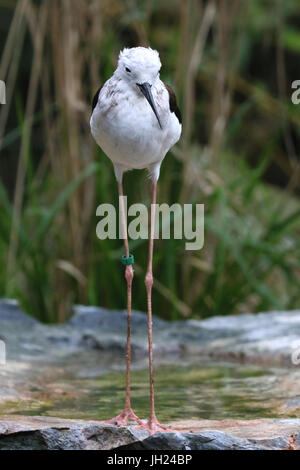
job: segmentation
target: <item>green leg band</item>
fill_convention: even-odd
[[[129,257],[123,256],[122,257],[122,264],[125,265],[125,266],[134,264],[134,256],[130,254]]]

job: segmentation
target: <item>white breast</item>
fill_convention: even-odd
[[[157,120],[147,100],[140,94],[130,90],[122,88],[122,84],[113,77],[105,83],[101,90],[97,104],[92,115],[90,123],[92,134],[98,144],[114,164],[122,165],[127,169],[138,169],[147,168],[155,163],[161,162],[170,148],[179,140],[181,132],[181,126],[175,114],[170,112],[169,103],[169,94],[161,80],[153,90],[153,95],[162,123],[163,129],[160,128]]]

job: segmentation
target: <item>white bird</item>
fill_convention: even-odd
[[[121,214],[123,227],[125,254],[123,258],[123,263],[126,267],[125,276],[127,283],[127,349],[126,396],[125,407],[122,413],[108,422],[120,425],[126,425],[129,420],[134,420],[142,427],[146,427],[152,432],[165,429],[158,421],[156,417],[154,403],[153,369],[152,352],[152,311],[151,300],[153,281],[152,266],[155,211],[157,184],[163,159],[171,147],[179,140],[182,128],[180,111],[177,106],[175,94],[171,88],[160,80],[160,74],[161,64],[158,52],[150,48],[134,47],[120,52],[117,68],[112,76],[97,92],[93,101],[93,111],[90,122],[91,132],[95,140],[112,162],[117,181],[121,205]],[[134,169],[144,169],[148,169],[152,184],[152,199],[147,273],[145,279],[147,294],[150,389],[150,415],[147,426],[135,415],[131,407],[130,394],[130,371],[131,353],[130,338],[131,294],[132,282],[134,274],[132,265],[134,260],[129,251],[126,222],[123,201],[123,188],[122,181],[124,172]]]

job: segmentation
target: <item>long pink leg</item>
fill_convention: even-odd
[[[121,414],[107,421],[108,423],[126,427],[128,421],[135,421],[141,425],[144,423],[136,416],[131,407],[130,392],[130,377],[131,355],[131,315],[132,293],[132,284],[134,273],[132,265],[126,266],[125,276],[127,283],[127,336],[126,359],[126,392],[125,407]],[[129,248],[124,204],[123,197],[123,187],[122,183],[118,183],[118,187],[119,195],[122,224],[124,237],[124,242],[125,256],[129,258]]]
[[[168,430],[169,429],[159,424],[155,414],[154,391],[153,368],[153,355],[152,332],[152,298],[153,276],[152,266],[154,242],[155,224],[155,212],[157,192],[157,182],[154,182],[152,189],[152,203],[151,208],[150,231],[148,254],[148,262],[147,271],[145,279],[145,283],[147,292],[147,301],[148,323],[148,338],[149,370],[150,392],[150,416],[147,424],[141,427],[149,429],[151,433]]]

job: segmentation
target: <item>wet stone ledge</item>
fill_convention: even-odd
[[[280,420],[270,420],[241,421],[223,420],[219,422],[199,421],[173,423],[169,432],[158,433],[151,436],[147,431],[138,430],[134,427],[117,427],[92,421],[72,420],[44,417],[4,416],[0,419],[0,450],[300,450],[300,419]],[[187,427],[193,431],[186,431],[183,427]]]
[[[46,416],[22,416],[28,413],[40,415],[47,409],[55,417],[62,401],[67,398],[73,403],[78,403],[84,391],[79,385],[81,380],[92,381],[112,371],[124,371],[124,358],[126,339],[126,311],[109,311],[101,308],[76,306],[69,322],[63,325],[44,325],[24,313],[15,301],[1,300],[0,305],[0,340],[5,341],[7,361],[5,366],[0,366],[0,449],[16,449],[20,448],[47,449],[180,449],[298,449],[300,428],[299,365],[292,362],[292,356],[297,357],[300,333],[300,311],[240,315],[229,317],[215,317],[201,321],[194,320],[170,323],[154,317],[154,344],[156,364],[185,364],[196,360],[197,367],[202,367],[206,358],[216,361],[231,360],[236,374],[228,378],[226,384],[242,400],[240,384],[244,382],[246,391],[252,393],[252,401],[256,407],[258,397],[261,413],[257,411],[250,416],[263,417],[277,416],[278,419],[261,419],[245,421],[224,420],[220,421],[189,421],[170,424],[173,431],[152,436],[133,427],[119,428],[102,424],[96,421],[69,420]],[[133,368],[140,370],[147,368],[147,316],[140,312],[133,312],[132,323]],[[246,368],[250,363],[269,369],[247,377]],[[89,416],[84,409],[78,417],[100,418],[99,413]],[[218,396],[210,396],[212,407],[217,406]],[[264,403],[269,407],[269,415],[263,414]],[[249,407],[251,402],[244,400],[243,405]],[[231,413],[226,412],[225,417],[234,417]],[[65,412],[64,417],[75,416]],[[52,408],[49,400],[55,401]]]

